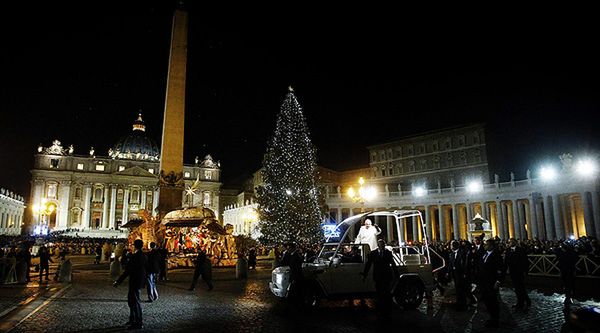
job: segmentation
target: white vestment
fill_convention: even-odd
[[[377,249],[377,237],[382,231],[374,226],[370,226],[368,229],[366,226],[361,226],[360,230],[355,240],[355,244],[369,244],[371,250]]]

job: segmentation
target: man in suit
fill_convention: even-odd
[[[289,290],[290,292],[288,297],[299,301],[303,286],[303,276],[302,269],[303,257],[300,251],[297,246],[294,242],[289,242],[291,243],[286,244],[286,249],[282,256],[281,262],[281,266],[286,266],[290,267],[290,283]]]
[[[501,280],[502,280],[502,257],[496,248],[494,239],[487,239],[484,244],[485,253],[479,261],[478,272],[478,284],[481,291],[482,299],[489,313],[490,318],[486,323],[486,327],[499,327],[499,315],[500,307],[498,299],[498,292]]]
[[[43,273],[45,270],[45,278],[47,282],[49,279],[49,262],[54,262],[51,258],[47,248],[45,246],[41,246],[39,256],[40,260],[40,264],[39,279],[40,283],[42,280]]]
[[[450,276],[454,282],[456,293],[456,301],[455,305],[458,310],[466,310],[467,306],[466,302],[467,298],[468,279],[467,275],[469,270],[466,254],[464,250],[460,248],[460,243],[456,240],[451,241],[451,247],[452,251],[449,256],[449,262],[448,271]]]
[[[156,243],[152,242],[150,244],[151,251],[147,255],[148,260],[147,283],[146,285],[148,297],[148,301],[151,302],[158,300],[158,294],[156,286],[156,282],[160,269],[160,254],[158,249],[156,249]]]
[[[398,276],[398,270],[393,258],[392,252],[386,249],[385,248],[385,242],[383,239],[379,239],[377,243],[377,249],[369,253],[368,259],[363,272],[361,274],[365,280],[372,265],[373,267],[373,278],[375,285],[377,296],[377,303],[381,310],[387,313],[391,307],[392,301],[391,287],[395,277]]]
[[[518,302],[511,307],[516,308],[530,307],[531,303],[525,287],[525,278],[528,272],[529,267],[529,263],[527,255],[524,249],[518,245],[516,239],[511,238],[508,243],[509,247],[506,251],[505,258],[505,266],[508,270]]]
[[[130,330],[143,328],[142,321],[142,312],[140,294],[140,289],[142,289],[146,280],[147,268],[148,263],[146,255],[142,252],[143,245],[143,241],[139,239],[134,241],[134,252],[127,263],[125,270],[119,278],[114,282],[113,286],[117,287],[125,278],[129,277],[128,301],[128,305],[130,309],[130,314],[129,321],[127,324]]]

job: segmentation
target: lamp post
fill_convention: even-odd
[[[359,184],[358,191],[355,191],[351,185],[347,191],[348,196],[353,202],[361,204],[361,213],[365,212],[364,211],[364,205],[365,201],[369,201],[376,197],[376,189],[372,186],[365,186],[365,181],[363,177],[360,177],[358,181]]]

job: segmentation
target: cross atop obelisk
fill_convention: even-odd
[[[184,189],[183,174],[184,119],[185,109],[185,93],[187,50],[188,14],[180,4],[174,13],[173,19],[166,96],[164,114],[161,150],[159,185],[159,200],[158,210],[161,218],[168,212],[181,206],[183,187]]]

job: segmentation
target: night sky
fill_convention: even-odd
[[[510,170],[523,179],[527,167],[535,171],[544,160],[558,163],[559,153],[596,154],[599,148],[600,126],[596,120],[600,105],[599,56],[597,49],[597,26],[586,26],[583,19],[576,25],[552,18],[539,22],[530,17],[493,19],[484,16],[476,20],[454,16],[447,18],[406,13],[390,18],[322,13],[318,17],[285,15],[235,16],[226,11],[210,11],[198,4],[189,6],[190,23],[186,104],[185,163],[192,163],[195,156],[209,153],[222,164],[225,187],[233,186],[259,168],[267,143],[273,132],[277,113],[289,85],[293,85],[304,110],[321,165],[340,171],[369,165],[366,146],[433,129],[480,122],[486,123],[490,171],[507,181]],[[38,6],[24,2],[0,11],[2,86],[0,93],[0,185],[28,197],[33,157],[40,142],[47,147],[57,138],[65,147],[73,143],[76,154],[87,154],[91,145],[102,156],[120,137],[128,134],[140,108],[143,112],[148,134],[160,144],[168,59],[172,6],[165,2],[158,5],[151,1],[125,8],[114,1]]]

